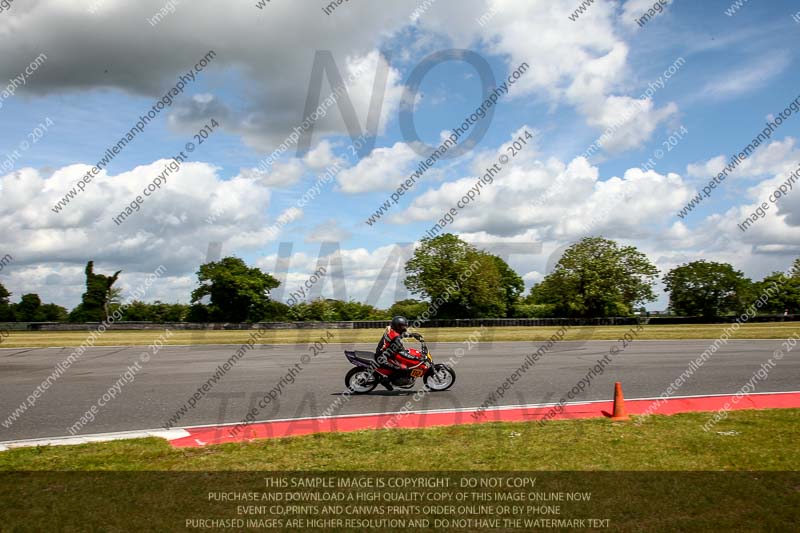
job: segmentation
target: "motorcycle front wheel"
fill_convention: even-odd
[[[423,378],[425,386],[429,390],[438,392],[447,390],[455,383],[456,375],[452,367],[444,364],[435,364],[429,372]]]
[[[370,369],[357,367],[352,369],[345,375],[345,384],[348,390],[355,394],[364,394],[370,392],[378,385],[378,381],[374,377]]]

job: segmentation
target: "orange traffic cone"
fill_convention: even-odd
[[[610,420],[619,421],[625,421],[629,420],[625,407],[624,402],[624,398],[622,389],[620,381],[615,383],[614,398],[614,405],[613,414]]]

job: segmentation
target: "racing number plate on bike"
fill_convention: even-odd
[[[411,371],[411,376],[417,378],[421,377],[424,375],[424,371],[420,369],[415,369]]]

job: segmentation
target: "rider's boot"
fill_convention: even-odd
[[[378,379],[380,384],[384,387],[389,391],[393,391],[394,387],[391,385],[389,377],[383,374],[376,369],[374,374]],[[382,368],[391,368],[389,365],[383,364]]]

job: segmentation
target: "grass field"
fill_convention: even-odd
[[[264,480],[313,477],[350,478],[366,475],[397,479],[407,470],[409,476],[449,478],[455,494],[463,477],[510,475],[534,477],[538,491],[585,491],[592,499],[583,503],[562,503],[559,511],[544,518],[605,518],[614,531],[794,531],[800,517],[800,453],[800,409],[734,411],[710,433],[700,429],[709,413],[654,416],[641,426],[598,420],[552,421],[541,427],[534,423],[500,423],[411,430],[383,430],[317,435],[176,450],[159,438],[71,446],[20,449],[0,453],[0,529],[7,531],[183,531],[192,517],[243,519],[241,502],[220,501],[211,494],[250,491],[284,492]],[[298,530],[288,520],[298,516],[315,516],[352,517],[356,515],[329,507],[288,506],[264,508],[263,515],[282,517],[278,530]],[[406,506],[401,511],[431,521],[441,516],[458,518],[457,512]],[[521,512],[497,505],[490,511],[478,511],[488,517],[519,518]],[[358,516],[381,517],[369,511],[354,511]],[[526,507],[525,518],[542,517]],[[483,528],[460,526],[460,531],[477,531]],[[289,489],[300,495],[310,489]]]
[[[670,471],[731,470],[800,470],[800,455],[796,450],[800,439],[800,409],[733,411],[709,433],[700,428],[708,418],[708,412],[652,417],[642,425],[614,423],[601,419],[551,421],[543,426],[533,423],[498,423],[406,430],[399,429],[323,434],[194,448],[174,449],[164,440],[156,438],[70,446],[16,449],[0,453],[0,471],[19,470],[110,470],[114,471],[235,470],[384,470],[387,455],[400,447],[408,457],[426,457],[424,462],[393,463],[391,468],[399,470],[647,470]]]
[[[87,333],[79,331],[61,332],[46,332],[12,331],[0,344],[1,348],[78,346],[87,339]],[[704,324],[700,325],[664,325],[644,326],[636,338],[645,340],[713,339],[719,337],[728,325],[724,324]],[[166,343],[174,345],[197,344],[240,344],[247,341],[252,330],[200,330],[196,331],[174,330]],[[557,331],[557,327],[489,327],[480,338],[485,341],[544,341]],[[800,322],[743,324],[730,338],[736,339],[786,339],[800,329]],[[96,340],[94,346],[148,345],[164,333],[161,329],[141,331],[107,331]],[[630,326],[574,326],[565,334],[565,340],[616,340],[630,330]],[[322,329],[291,330],[270,330],[258,341],[263,344],[303,344],[314,341],[327,333]],[[330,343],[374,343],[380,337],[380,329],[331,329]],[[474,328],[431,328],[419,330],[429,342],[461,342],[473,333]]]

